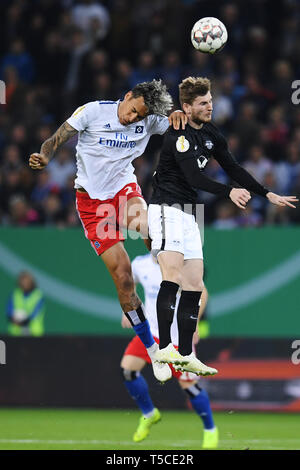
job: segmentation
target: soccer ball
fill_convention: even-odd
[[[206,17],[197,21],[194,25],[191,32],[191,40],[194,48],[202,52],[207,53],[213,54],[220,51],[224,47],[226,43],[228,38],[228,34],[225,25],[221,21],[216,18],[212,17]]]

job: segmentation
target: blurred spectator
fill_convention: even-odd
[[[246,102],[241,105],[239,114],[236,122],[234,126],[234,130],[239,136],[242,150],[248,148],[249,142],[253,144],[258,141],[259,131],[259,125],[256,118],[257,110],[256,106],[251,102]]]
[[[290,221],[289,213],[289,209],[283,210],[284,208],[280,206],[275,206],[273,207],[267,207],[266,210],[266,225],[289,225]]]
[[[21,159],[20,151],[18,146],[14,144],[8,144],[4,149],[3,154],[3,158],[1,166],[2,171],[6,174],[7,173],[11,171],[20,171],[23,166],[23,163]]]
[[[17,69],[11,65],[6,65],[3,70],[3,78],[5,83],[6,89],[6,104],[8,105],[8,109],[12,116],[16,113],[15,105],[21,101],[21,97],[26,89],[25,85],[20,81],[18,74]]]
[[[70,151],[67,147],[63,147],[58,150],[55,159],[52,159],[47,167],[49,174],[49,183],[53,185],[57,185],[59,188],[63,188],[66,184],[69,177],[74,175],[76,172],[76,166],[73,158],[71,155]]]
[[[234,205],[230,202],[232,201],[226,201],[220,203],[217,209],[217,213],[215,222],[211,225],[216,229],[232,229],[238,227],[238,223],[236,219],[236,211]]]
[[[99,39],[104,39],[108,32],[110,25],[110,16],[108,10],[101,4],[97,1],[91,0],[81,0],[76,6],[72,8],[72,15],[74,23],[84,32],[88,40],[92,38]]]
[[[2,210],[4,214],[8,215],[9,211],[9,201],[11,197],[18,194],[22,194],[21,172],[17,170],[5,172],[1,168],[2,178],[0,189],[0,205]]]
[[[109,42],[111,50],[112,55],[119,61],[120,57],[130,60],[130,55],[131,57],[133,47],[137,45],[132,43],[132,38],[137,30],[133,26],[132,21],[130,21],[130,9],[127,0],[114,0],[114,7],[111,12],[111,33],[109,37]]]
[[[178,84],[181,81],[182,71],[179,54],[175,51],[170,51],[164,56],[162,66],[160,70],[159,76],[164,82],[167,86],[169,91],[175,100],[177,99],[178,93]]]
[[[76,220],[78,221],[74,224],[77,224],[79,220],[75,209],[75,200],[74,187],[74,183],[75,175],[70,175],[67,179],[65,186],[62,189],[60,193],[61,197],[62,207],[65,208],[70,208],[74,210],[76,215]]]
[[[124,96],[126,92],[130,90],[130,78],[132,74],[132,69],[131,65],[129,61],[125,59],[121,59],[117,62],[115,72],[116,79],[114,83],[114,90],[115,90],[113,94],[116,98]]]
[[[236,218],[236,221],[239,227],[257,227],[261,225],[263,221],[263,219],[262,215],[254,211],[251,205],[249,203],[244,210],[241,210]]]
[[[1,62],[0,73],[0,78],[3,79],[4,77],[4,70],[8,67],[14,67],[18,73],[18,77],[25,83],[29,83],[33,81],[35,73],[34,66],[34,62],[29,52],[26,52],[24,42],[20,39],[16,39],[11,42],[10,52],[4,56]]]
[[[80,226],[80,222],[78,216],[75,205],[75,203],[71,205],[66,212],[65,219],[62,221],[61,221],[59,225],[64,228],[67,224],[68,227],[76,227]]]
[[[291,84],[294,79],[293,72],[291,67],[288,61],[284,60],[280,60],[275,63],[274,67],[274,71],[271,88],[275,95],[278,100],[283,103],[289,103],[291,98]]]
[[[96,77],[107,72],[109,69],[109,59],[107,54],[104,50],[100,49],[96,49],[90,51],[84,55],[82,59],[79,72],[77,93],[77,97],[78,101],[74,108],[79,104],[91,101],[98,98],[95,94],[95,90],[94,89]]]
[[[72,33],[71,37],[71,41],[69,53],[68,68],[66,72],[66,76],[65,89],[67,100],[67,107],[76,107],[75,101],[81,98],[85,101],[90,101],[90,99],[85,100],[85,94],[81,97],[76,94],[85,85],[81,81],[81,76],[80,76],[82,64],[83,59],[85,55],[91,48],[92,44],[85,40],[83,33],[80,29],[75,29]],[[89,75],[89,79],[91,78]]]
[[[26,33],[26,43],[30,45],[30,51],[35,61],[38,61],[39,63],[43,56],[44,48],[44,41],[46,25],[46,18],[40,13],[36,13],[31,17]]]
[[[30,129],[39,125],[42,119],[45,112],[45,101],[40,93],[40,89],[35,87],[23,90],[19,90],[18,93],[15,93],[10,103],[10,107],[12,115],[16,121],[26,123],[27,128]]]
[[[260,145],[254,145],[250,147],[248,159],[245,161],[244,166],[247,171],[259,182],[262,183],[265,178],[265,175],[272,170],[272,164],[269,159],[265,157],[263,149]]]
[[[97,99],[102,100],[108,100],[112,98],[112,76],[107,73],[101,73],[95,77],[94,81],[94,85],[93,96],[97,97]]]
[[[273,102],[276,96],[276,95],[266,87],[262,85],[257,75],[250,72],[245,78],[245,93],[243,98],[250,101],[256,105],[259,111],[259,114],[261,118],[263,117],[267,106]]]
[[[266,198],[262,198],[254,194],[249,204],[253,209],[256,213],[260,214],[265,221],[266,214],[269,209],[269,206],[271,206]],[[272,168],[265,173],[262,182],[263,186],[267,187],[270,191],[279,194],[279,188],[275,172],[273,168]]]
[[[280,192],[284,194],[290,193],[296,182],[300,174],[300,147],[296,143],[292,141],[287,147],[286,157],[286,161],[282,160],[276,164],[275,169],[276,176],[278,183]]]
[[[247,43],[246,53],[243,58],[244,66],[244,70],[246,74],[253,74],[259,76],[265,65],[269,63],[270,57],[270,46],[268,37],[266,29],[260,25],[254,24],[249,27],[247,32],[244,36]]]
[[[217,125],[221,127],[225,125],[227,121],[231,120],[233,117],[233,107],[232,102],[230,96],[232,89],[233,84],[229,78],[228,78],[214,84],[214,88],[213,93],[214,93],[213,112],[213,119]]]
[[[6,314],[8,322],[8,334],[15,336],[42,336],[44,332],[45,301],[42,291],[37,287],[36,282],[33,276],[30,272],[24,271],[19,274],[17,282],[17,286],[13,291],[8,301],[6,308]]]
[[[24,8],[25,5],[20,2],[15,1],[11,1],[6,11],[4,11],[3,19],[4,19],[2,26],[4,33],[4,40],[5,46],[4,50],[7,50],[9,45],[14,38],[20,37],[23,32],[23,28]]]
[[[54,193],[49,193],[43,201],[42,204],[42,220],[44,224],[49,226],[56,225],[64,225],[65,216],[65,212],[61,205],[59,195]]]
[[[268,139],[269,141],[270,156],[273,161],[277,161],[282,155],[285,150],[285,147],[287,143],[288,133],[288,126],[285,120],[284,121],[285,115],[284,109],[281,105],[270,109],[269,118],[270,123],[267,128]]]
[[[69,53],[62,41],[62,37],[59,31],[52,31],[46,34],[44,40],[44,46],[38,63],[39,67],[38,81],[51,87],[56,93],[59,91],[59,87],[63,87],[63,82],[67,80],[66,78],[67,68],[70,62]]]
[[[132,74],[130,78],[130,88],[133,88],[136,84],[141,82],[150,81],[157,77],[157,71],[155,65],[154,55],[149,51],[145,51],[140,54],[138,60],[138,67],[134,68]]]
[[[190,59],[189,64],[186,64],[184,71],[184,77],[189,76],[199,76],[210,77],[212,73],[212,65],[209,59],[208,54],[203,54],[193,48],[190,54]]]
[[[13,126],[10,133],[9,140],[11,142],[15,145],[17,146],[20,151],[21,157],[23,161],[27,160],[27,159],[29,152],[29,146],[28,139],[27,130],[24,124],[20,123],[18,123]]]
[[[299,14],[294,15],[284,19],[282,23],[282,37],[280,43],[280,55],[287,57],[293,62],[296,58],[299,46],[298,36],[300,23]]]
[[[228,147],[230,151],[234,157],[238,162],[241,162],[245,160],[245,148],[243,152],[241,148],[240,147],[240,140],[238,134],[234,133],[230,133],[227,138],[228,146]]]
[[[238,84],[240,80],[240,76],[235,57],[234,56],[229,54],[224,51],[224,53],[223,53],[218,56],[216,56],[217,64],[217,68],[219,76],[223,79],[229,79],[230,81],[234,86]]]
[[[9,200],[9,223],[14,226],[19,227],[23,227],[38,223],[39,221],[39,215],[37,211],[31,207],[30,207],[28,203],[23,196],[19,195],[13,195]]]
[[[53,133],[53,131],[52,127],[46,124],[44,126],[43,124],[38,127],[37,127],[35,135],[35,141],[33,147],[33,151],[41,150],[40,149],[40,148],[43,142],[50,138]]]
[[[174,42],[171,40],[169,40],[168,34],[171,28],[164,29],[165,27],[165,18],[161,11],[155,11],[151,17],[148,27],[144,36],[144,40],[142,44],[143,48],[148,49],[157,57],[161,57],[166,51],[175,46]]]
[[[51,183],[50,180],[49,169],[45,169],[45,170],[40,172],[37,176],[37,182],[31,194],[30,200],[34,203],[36,207],[42,207],[43,202],[51,192],[59,192],[59,188],[55,183]]]
[[[240,7],[234,2],[223,2],[226,3],[222,6],[221,15],[221,21],[225,24],[227,28],[230,33],[230,40],[228,45],[228,49],[234,54],[238,56],[241,54],[242,47],[243,33],[243,22],[245,22],[245,17],[239,10]]]

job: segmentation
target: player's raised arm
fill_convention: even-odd
[[[192,187],[214,194],[225,197],[229,197],[239,208],[244,209],[246,204],[251,197],[249,192],[247,190],[239,188],[233,188],[229,185],[218,182],[206,176],[203,172],[199,161],[194,158],[183,157],[184,153],[177,149],[180,147],[181,143],[180,139],[182,139],[182,145],[184,145],[184,137],[179,137],[177,140],[172,136],[169,137],[172,150],[175,156],[175,158],[187,181]]]
[[[32,169],[37,170],[41,170],[45,168],[54,154],[60,146],[66,142],[78,132],[78,131],[66,122],[64,122],[54,134],[41,145],[40,153],[34,153],[30,155],[29,161],[29,165]]]
[[[221,135],[218,147],[215,154],[215,157],[227,174],[235,181],[248,190],[268,199],[273,204],[281,206],[287,206],[293,208],[297,207],[293,204],[299,200],[294,196],[280,196],[271,192],[263,186],[254,178],[241,166],[237,162],[233,157],[228,149],[227,143],[224,137]]]

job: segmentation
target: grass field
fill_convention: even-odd
[[[202,424],[200,419],[190,411],[175,412],[171,411],[164,411],[162,421],[154,426],[149,437],[141,443],[135,444],[131,441],[131,437],[136,427],[140,414],[136,411],[128,410],[99,410],[17,409],[0,409],[0,449],[89,449],[130,450],[135,449],[164,450],[192,450],[201,448],[202,432]],[[215,420],[220,432],[220,449],[232,450],[255,449],[300,449],[300,415],[277,414],[245,413],[215,413]]]

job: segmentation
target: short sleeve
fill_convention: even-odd
[[[95,116],[95,112],[97,108],[97,104],[99,106],[97,102],[90,102],[80,107],[75,110],[75,111],[69,119],[67,119],[67,123],[71,125],[72,127],[78,131],[82,131],[86,129],[89,125],[89,123],[93,120]]]
[[[156,115],[152,115],[152,119],[151,134],[156,134],[163,135],[168,129],[170,124],[168,118],[165,116],[163,116],[155,114]]]

